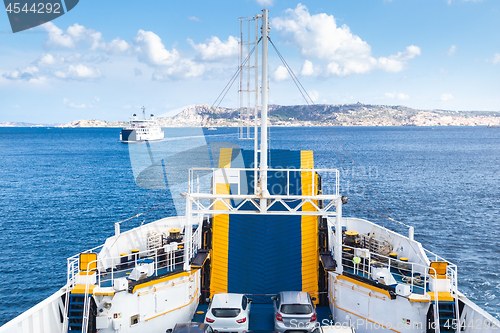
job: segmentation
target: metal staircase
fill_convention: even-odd
[[[83,325],[84,312],[85,298],[85,294],[69,294],[68,321],[68,332],[73,331],[82,331]]]
[[[438,303],[438,307],[437,311],[439,314],[439,323],[441,332],[454,332],[456,329],[457,322],[455,314],[455,302],[444,302],[442,301]]]
[[[85,333],[90,332],[94,332],[94,326],[92,316],[93,311],[91,310],[94,304],[93,305],[92,291],[87,293],[72,293],[69,295],[68,314],[68,332],[81,332]]]

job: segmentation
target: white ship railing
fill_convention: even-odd
[[[91,263],[97,265],[96,280],[96,286],[101,287],[112,287],[114,279],[119,278],[128,277],[129,273],[136,267],[138,259],[153,259],[152,263],[154,268],[151,276],[155,276],[170,272],[177,270],[182,270],[184,260],[185,242],[173,242],[160,248],[149,250],[145,250],[134,253],[128,254],[128,261],[121,263],[122,256],[99,258]],[[193,247],[190,251],[191,260],[196,254],[199,248],[199,242],[194,237],[192,241]],[[75,270],[74,276],[70,276],[70,281],[77,281],[77,276],[79,271]],[[194,234],[197,239],[200,232],[198,229]],[[159,249],[163,249],[164,253],[159,253]]]
[[[277,184],[269,186],[270,197],[276,196],[297,197],[302,197],[302,195],[293,194],[290,190],[294,189],[293,193],[309,193],[318,185],[317,174],[320,174],[322,178],[322,185],[321,194],[339,196],[339,171],[336,169],[305,169],[283,168],[271,168],[267,170],[268,178],[282,179],[286,181],[283,187]],[[223,193],[217,193],[216,184],[230,184],[236,186],[236,191],[232,189],[233,195],[255,195],[255,193],[249,193],[245,188],[248,182],[242,181],[246,179],[246,173],[253,174],[260,170],[253,168],[191,168],[189,171],[189,194],[225,194]],[[200,177],[206,176],[207,174],[212,175],[211,182],[211,187],[200,185]],[[308,187],[298,186],[297,179],[303,180],[307,180]],[[333,181],[326,178],[333,177]],[[254,191],[258,186],[253,186]],[[324,186],[332,184],[335,186]],[[279,192],[279,194],[274,195],[272,194]]]
[[[403,261],[376,253],[371,252],[367,249],[362,247],[354,247],[343,245],[342,258],[342,264],[344,268],[350,270],[355,275],[367,278],[377,281],[373,275],[374,267],[372,264],[380,264],[387,268],[388,272],[394,277],[397,284],[405,284],[410,286],[410,292],[413,294],[422,294],[424,297],[429,292],[434,293],[434,328],[436,333],[440,333],[439,307],[438,289],[436,287],[432,292],[429,287],[431,276],[437,277],[437,271],[428,265],[424,265],[412,262]],[[455,300],[455,312],[456,318],[459,318],[458,296],[457,285],[457,267],[442,258],[427,251],[433,255],[436,261],[444,261],[448,262],[446,274],[450,281],[450,292]],[[462,324],[455,320],[449,325],[455,325],[457,333]],[[355,261],[354,258],[360,258]]]
[[[193,258],[197,255],[198,250],[202,248],[202,227],[198,226],[196,230],[193,233],[191,243],[191,247],[189,247],[189,258]]]
[[[343,245],[342,255],[343,259],[342,265],[347,268],[353,271],[353,274],[363,277],[373,279],[373,268],[372,264],[380,264],[385,266],[393,276],[396,276],[396,280],[398,284],[406,284],[410,286],[410,291],[413,293],[418,293],[416,288],[422,289],[424,296],[428,290],[429,278],[433,273],[429,274],[429,270],[434,270],[428,266],[416,263],[402,261],[398,259],[392,258],[376,253],[371,252],[365,248],[359,248]],[[357,257],[361,259],[358,264],[353,261],[354,257]],[[352,251],[347,251],[344,249],[351,249]],[[402,273],[406,271],[408,275]]]
[[[137,265],[137,260],[148,258],[153,260],[152,264],[153,268],[152,274],[146,277],[163,275],[164,274],[183,270],[185,259],[185,251],[189,251],[188,256],[189,260],[195,257],[202,244],[202,227],[199,225],[193,233],[190,247],[186,248],[184,241],[180,242],[171,242],[153,249],[150,249],[128,254],[126,262],[122,262],[123,256],[112,257],[108,256],[98,257],[98,259],[87,264],[87,272],[90,272],[92,266],[97,266],[95,276],[96,280],[95,287],[113,287],[115,279],[120,278],[125,278],[129,279],[129,275]],[[86,333],[88,329],[90,306],[90,287],[92,278],[85,274],[85,283],[78,283],[78,278],[80,271],[80,254],[67,258],[67,289],[65,299],[65,312],[62,332],[67,332],[68,328],[69,295],[72,289],[78,284],[85,286],[83,320],[82,323],[82,332]],[[82,253],[98,253],[102,246],[93,248]]]
[[[267,174],[269,179],[279,179],[279,181],[268,186],[269,193],[250,193],[251,188],[256,192],[259,187],[255,185],[255,178],[249,189],[246,177],[255,173],[258,169],[244,168],[192,168],[189,172],[189,195],[192,199],[191,213],[196,214],[254,214],[258,212],[265,212],[277,215],[309,215],[336,216],[336,202],[339,198],[339,171],[335,169],[268,169]],[[319,175],[321,175],[322,184],[335,184],[327,188],[322,185],[321,189],[313,190],[317,188]],[[261,202],[263,198],[268,199],[265,207],[261,207]],[[312,209],[303,210],[302,207],[306,204],[310,204]]]

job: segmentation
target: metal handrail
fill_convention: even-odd
[[[134,256],[134,267],[136,263],[136,258],[143,257],[154,257],[154,270],[153,275],[158,275],[158,270],[166,268],[170,271],[175,270],[175,266],[185,263],[183,252],[189,251],[188,256],[189,260],[193,259],[201,247],[201,227],[198,227],[194,233],[191,242],[189,249],[184,241],[170,244],[171,249],[164,251],[165,259],[160,263],[158,252],[159,249],[166,249],[162,247],[154,249],[144,250],[130,255]],[[99,258],[95,261],[90,262],[96,264],[96,282],[98,286],[102,286],[102,284],[110,280],[109,278],[103,278],[109,273],[112,282],[117,273],[124,272],[131,269],[131,267],[124,268],[116,271],[116,267],[121,265],[121,256],[115,257],[111,257]],[[69,291],[76,283],[79,272],[77,256],[68,258],[68,289]],[[184,249],[179,249],[180,245]]]
[[[235,176],[237,180],[234,184],[238,184],[237,196],[242,195],[240,190],[241,178],[241,172],[254,172],[260,170],[256,168],[203,168],[193,168],[189,169],[189,194],[200,193],[199,176],[195,173],[198,171],[204,174],[208,174],[210,170],[213,176],[218,171],[225,172],[224,169],[233,174],[237,174],[236,176],[227,175],[227,173],[222,176],[228,179]],[[338,169],[305,169],[283,168],[269,168],[267,170],[268,174],[274,172],[282,172],[286,173],[286,177],[282,177],[287,179],[286,186],[286,195],[290,197],[290,184],[288,181],[290,178],[290,173],[307,172],[311,172],[311,189],[316,187],[316,174],[319,172],[332,172],[335,176],[335,190],[333,195],[339,195],[339,173]],[[211,189],[207,189],[207,193],[213,189],[215,195],[216,183],[216,177],[212,177]],[[248,193],[245,195],[253,195]]]
[[[86,279],[84,298],[84,308],[82,320],[82,333],[86,333],[88,332],[89,312],[90,314],[89,289],[90,285],[88,281],[89,279],[89,275],[91,264],[95,263],[96,267],[96,273],[94,274],[98,274],[97,271],[97,266],[98,260],[88,262],[86,272],[87,272]]]
[[[368,258],[364,258],[368,261],[367,269],[368,267],[368,271],[362,270],[364,276],[365,272],[368,276],[372,275],[370,263],[374,261],[383,263],[383,261],[387,261],[389,269],[394,268],[400,269],[399,265],[394,265],[390,264],[395,261],[409,265],[409,269],[412,277],[416,273],[422,274],[423,281],[423,285],[422,287],[424,291],[427,289],[428,279],[431,275],[427,272],[430,267],[420,264],[411,262],[405,262],[376,253],[371,252],[365,248],[357,248],[349,246],[343,245],[343,248],[348,248],[353,249],[353,253],[356,250],[365,250],[368,254]],[[407,284],[411,286],[411,291],[413,292],[415,287],[413,278],[409,283],[402,281],[402,283]],[[360,270],[353,262],[353,265],[344,265],[353,269],[355,272]],[[414,269],[418,267],[421,269]],[[395,274],[398,276],[400,274]],[[344,251],[341,252],[345,253]]]
[[[414,283],[413,277],[416,272],[414,266],[421,267],[423,272],[423,285],[422,287],[425,295],[427,288],[429,277],[433,276],[437,276],[437,272],[434,268],[416,263],[408,262],[403,263],[408,264],[411,270],[411,278],[409,283],[402,281],[402,283],[409,284],[411,292],[413,293],[415,288]],[[365,250],[368,254],[368,258],[364,257],[368,262],[368,271],[363,270],[363,276],[366,274],[373,277],[372,268],[370,264],[373,256],[381,260],[387,260],[388,264],[389,272],[391,269],[391,263],[396,260],[401,263],[403,262],[397,259],[392,258],[376,253],[371,252],[367,249],[363,248],[357,248],[349,246],[343,245],[343,248],[348,248],[353,249],[353,256],[355,255],[354,250]],[[434,318],[435,332],[440,333],[439,316],[439,304],[438,293],[437,288],[434,288]],[[342,262],[341,264],[347,267],[352,268],[355,274],[357,273],[359,264],[353,262],[352,265],[345,264]],[[452,270],[453,273],[456,279],[456,271]],[[455,288],[457,287],[452,285],[451,288]],[[342,251],[343,254],[347,252]],[[399,269],[401,267],[395,266]],[[391,272],[392,275],[396,274]]]

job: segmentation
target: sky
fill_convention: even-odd
[[[270,37],[312,98],[317,104],[346,104],[353,103],[403,105],[419,109],[500,111],[500,0],[349,0],[307,1],[271,0],[113,1],[81,0],[73,10],[50,22],[22,32],[12,33],[7,14],[0,14],[0,122],[65,123],[79,119],[125,120],[145,106],[148,114],[167,115],[186,106],[198,104],[212,105],[238,68],[239,17],[254,17],[264,8],[268,8],[271,25]],[[270,103],[282,105],[306,104],[271,46],[269,60],[270,84]],[[235,85],[219,106],[237,107],[238,99]]]

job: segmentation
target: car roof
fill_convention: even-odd
[[[281,303],[290,304],[310,304],[309,294],[307,292],[299,291],[288,291],[284,292],[281,292]]]
[[[213,297],[212,302],[211,304],[212,308],[241,308],[243,294],[224,293],[222,294],[215,294]]]
[[[208,325],[204,323],[177,323],[174,328],[173,333],[192,333],[203,332],[206,330],[205,329]]]

